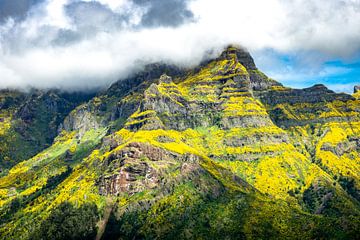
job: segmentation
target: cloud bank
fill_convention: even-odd
[[[211,48],[216,55],[228,43],[239,44],[256,53],[270,49],[280,53],[314,52],[322,56],[319,62],[334,58],[347,58],[360,51],[360,0],[319,0],[315,1],[297,0],[290,1],[280,0],[165,0],[99,0],[95,1],[63,0],[2,0],[0,6],[0,88],[12,87],[25,89],[30,87],[43,88],[56,88],[83,90],[104,87],[140,69],[146,64],[160,61],[164,61],[184,66],[189,66],[199,63]]]

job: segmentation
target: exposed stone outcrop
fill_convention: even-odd
[[[170,167],[179,166],[185,177],[188,174],[199,167],[198,165],[199,157],[191,154],[186,154],[184,155],[173,153],[146,143],[132,142],[125,147],[118,151],[113,152],[105,161],[104,167],[105,174],[98,180],[99,192],[103,195],[115,195],[123,193],[133,194],[148,189],[152,189],[160,186],[167,179],[163,179]]]
[[[287,135],[285,134],[271,134],[273,135],[262,133],[264,134],[256,134],[249,136],[241,136],[243,137],[238,136],[234,136],[230,138],[225,138],[224,140],[224,144],[228,146],[235,147],[241,147],[249,145],[260,144],[261,146],[261,144],[265,145],[269,143],[275,144],[284,143],[290,143],[290,141]]]
[[[360,138],[356,139],[352,139],[349,141],[340,142],[334,146],[328,143],[325,143],[321,146],[320,150],[329,151],[336,155],[340,157],[345,153],[349,153],[353,151],[360,151]]]
[[[267,108],[271,118],[278,126],[289,127],[289,126],[302,125],[317,123],[324,123],[332,121],[348,121],[360,115],[360,109],[356,108],[354,104],[350,105],[347,102],[356,100],[353,96],[342,93],[336,93],[321,84],[317,84],[309,88],[301,89],[293,89],[287,88],[264,91],[255,91],[254,95],[262,101]],[[342,113],[350,113],[347,115],[334,112],[334,103]]]
[[[250,85],[250,89],[255,90],[265,90],[270,88],[273,86],[281,86],[283,85],[266,76],[265,74],[258,70],[252,57],[248,51],[243,48],[239,47],[240,46],[230,45],[223,54],[224,55],[228,53],[232,53],[236,54],[237,60],[246,68],[249,75]]]
[[[90,130],[99,128],[101,125],[96,118],[96,117],[87,106],[88,105],[82,105],[73,111],[66,117],[64,121],[60,126],[59,130],[73,131],[74,130],[78,131],[79,136],[81,137],[85,132]]]

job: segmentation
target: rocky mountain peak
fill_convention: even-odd
[[[282,87],[282,84],[268,77],[263,73],[259,71],[255,64],[254,60],[249,52],[245,49],[239,46],[235,45],[229,45],[222,53],[219,58],[219,60],[225,59],[230,60],[235,60],[235,62],[240,63],[246,70],[249,76],[250,80],[250,89],[258,91],[267,90],[272,88],[273,86]]]
[[[224,57],[236,57],[237,61],[241,63],[243,66],[249,70],[256,70],[257,68],[255,64],[254,60],[250,54],[247,50],[237,45],[229,45],[223,52],[221,56]]]

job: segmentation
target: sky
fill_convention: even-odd
[[[287,86],[299,88],[309,87],[317,83],[323,83],[334,91],[351,93],[355,84],[360,84],[360,0],[119,0],[0,0],[0,88],[60,88],[66,90],[85,90],[108,87],[112,83],[139,71],[147,64],[155,62],[164,62],[186,67],[194,66],[206,58],[214,57],[230,44],[237,44],[249,50],[260,70]]]

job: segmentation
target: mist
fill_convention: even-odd
[[[312,65],[320,64],[329,59],[349,59],[360,52],[360,0],[309,1],[301,0],[288,1],[282,0],[253,1],[235,0],[121,0],[117,1],[105,0],[92,1],[58,0],[19,1],[19,5],[9,4],[9,0],[4,0],[0,5],[0,81],[0,88],[58,88],[66,90],[86,90],[106,87],[115,81],[124,78],[141,69],[147,64],[161,61],[188,67],[196,65],[212,50],[213,58],[228,44],[237,44],[246,48],[255,55],[270,49],[282,54],[293,54],[297,52],[314,53],[323,57],[309,60]]]

